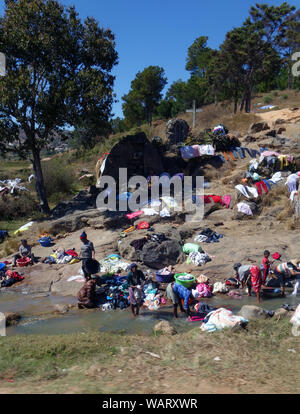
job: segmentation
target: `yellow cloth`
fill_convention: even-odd
[[[281,155],[279,156],[278,157],[279,161],[280,159],[280,170],[283,170],[283,167],[286,166],[290,165],[289,164],[288,157],[287,155]],[[285,161],[285,165],[284,166],[284,161]]]

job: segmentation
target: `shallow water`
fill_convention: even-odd
[[[9,311],[21,313],[23,317],[21,321],[18,325],[7,328],[6,332],[7,336],[23,334],[57,334],[77,332],[83,332],[91,329],[95,329],[101,331],[122,332],[130,334],[137,334],[144,335],[151,334],[153,326],[160,320],[170,320],[175,327],[179,332],[183,332],[200,325],[200,322],[188,322],[187,318],[178,311],[178,319],[173,318],[173,310],[172,306],[162,308],[157,311],[151,311],[142,309],[138,318],[132,318],[130,309],[121,310],[103,311],[100,309],[84,311],[85,310],[72,310],[65,315],[60,315],[53,317],[53,315],[43,317],[39,316],[42,312],[52,311],[55,304],[65,304],[76,303],[76,298],[70,297],[66,297],[38,295],[26,295],[7,291],[0,293],[0,311],[5,312]],[[242,306],[247,304],[256,305],[256,299],[254,296],[250,298],[245,296],[241,299],[235,299],[222,295],[207,299],[202,300],[211,306],[220,307],[226,307],[234,312],[238,312]],[[287,296],[283,298],[262,299],[260,306],[267,310],[272,310],[276,309],[285,303],[295,306],[300,303],[300,294],[296,297]]]

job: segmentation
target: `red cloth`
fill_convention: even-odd
[[[222,204],[222,197],[220,196],[212,195],[213,196],[209,196],[215,201],[213,202],[218,203]]]
[[[273,259],[278,260],[282,257],[281,256],[278,252],[275,252],[272,256]]]
[[[266,194],[268,193],[268,189],[264,181],[260,181],[256,183],[255,184],[256,188],[257,187],[258,194],[260,195],[262,194],[262,190],[261,188],[262,186]]]
[[[211,202],[211,201],[209,197],[211,196],[204,195],[204,204],[212,203]]]
[[[68,249],[65,253],[68,255],[70,255],[74,257],[78,257],[78,254],[74,251],[76,250],[71,249],[69,251]]]
[[[12,278],[16,281],[21,281],[25,278],[19,274],[19,273],[15,271],[7,270],[6,273],[6,275],[10,277],[11,278]]]
[[[262,284],[262,278],[260,269],[256,266],[252,266],[250,269],[251,280],[251,284],[255,292],[259,292],[260,289]]]
[[[100,160],[107,155],[109,155],[109,152],[105,152],[98,160],[99,161]]]
[[[145,221],[142,222],[141,222],[137,225],[137,229],[145,229],[149,228],[149,223]]]

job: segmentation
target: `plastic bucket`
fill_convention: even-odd
[[[174,276],[175,275],[171,273],[167,275],[162,275],[158,273],[160,272],[155,272],[156,276],[156,280],[161,283],[168,283],[172,281]]]
[[[194,276],[192,275],[189,276],[193,276],[193,279],[189,280],[181,280],[177,277],[184,276],[188,275],[188,273],[177,273],[179,274],[175,274],[174,278],[176,282],[177,283],[187,288],[190,288],[196,281]]]

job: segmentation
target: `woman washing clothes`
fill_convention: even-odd
[[[130,266],[130,270],[127,276],[127,281],[129,288],[129,294],[130,306],[133,317],[138,316],[139,314],[140,307],[142,303],[142,297],[143,293],[142,289],[145,284],[145,277],[142,271],[138,269],[137,264],[133,262]]]

